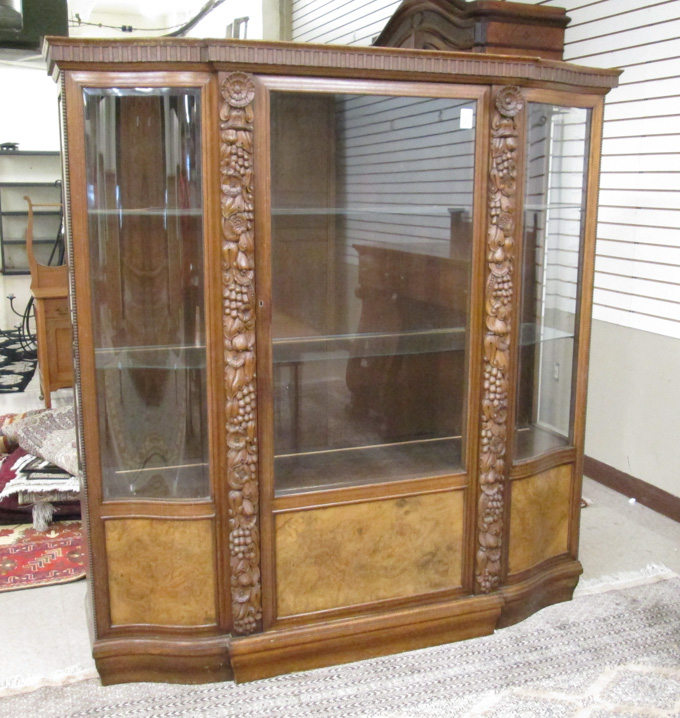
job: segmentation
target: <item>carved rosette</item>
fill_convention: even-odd
[[[253,149],[253,101],[255,90],[251,77],[244,73],[236,72],[223,76],[221,84],[220,131],[221,228],[224,356],[225,370],[227,469],[229,520],[229,549],[230,553],[233,630],[237,634],[248,634],[260,630],[261,612],[260,550],[258,507],[258,459],[256,415],[255,308],[254,263]]]
[[[516,222],[516,191],[518,134],[517,117],[525,105],[519,87],[507,86],[497,93],[492,121],[488,207],[489,211],[489,224],[487,240],[487,275],[485,291],[485,324],[480,455],[480,488],[478,508],[478,544],[476,562],[476,586],[478,592],[486,593],[495,589],[500,581],[507,437],[510,341],[513,289],[512,276],[514,253],[514,233]]]

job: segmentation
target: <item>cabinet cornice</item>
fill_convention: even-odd
[[[180,41],[161,38],[129,41],[89,40],[51,37],[46,50],[49,71],[54,75],[61,70],[97,65],[100,69],[147,70],[154,64],[160,69],[177,69],[181,67],[210,70],[228,65],[230,70],[257,68],[258,73],[341,76],[349,73],[353,77],[365,76],[374,79],[398,79],[413,73],[421,73],[421,79],[430,81],[490,83],[497,82],[505,84],[518,81],[554,84],[602,93],[618,85],[619,70],[584,67],[540,58],[458,52],[435,51],[297,43],[226,40],[187,39]]]

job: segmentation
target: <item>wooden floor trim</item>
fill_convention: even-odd
[[[619,470],[591,457],[584,457],[583,471],[584,475],[620,493],[632,498],[651,509],[676,521],[680,522],[680,498],[666,491],[633,476]]]

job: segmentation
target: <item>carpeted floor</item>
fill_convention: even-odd
[[[574,601],[545,609],[527,620],[488,637],[388,657],[240,685],[230,683],[195,686],[142,684],[102,687],[93,679],[62,687],[50,687],[0,700],[0,716],[30,716],[34,718],[82,718],[92,716],[148,718],[190,716],[249,718],[572,718],[656,717],[673,718],[680,716],[680,578],[661,569],[651,576],[603,592],[585,586]]]

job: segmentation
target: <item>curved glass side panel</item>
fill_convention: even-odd
[[[521,460],[573,443],[573,398],[575,385],[573,368],[577,341],[576,331],[580,292],[580,262],[584,233],[588,144],[591,110],[533,103],[528,106],[526,145],[527,149],[525,190],[519,373],[515,438],[515,458]]]
[[[450,474],[463,469],[469,288],[473,206],[476,102],[469,99],[271,92],[272,303],[274,414],[274,475],[276,495],[363,484]]]
[[[196,89],[162,88],[104,89],[84,89],[88,219],[95,362],[103,492],[104,499],[193,499],[209,496],[204,308],[200,90]]]

